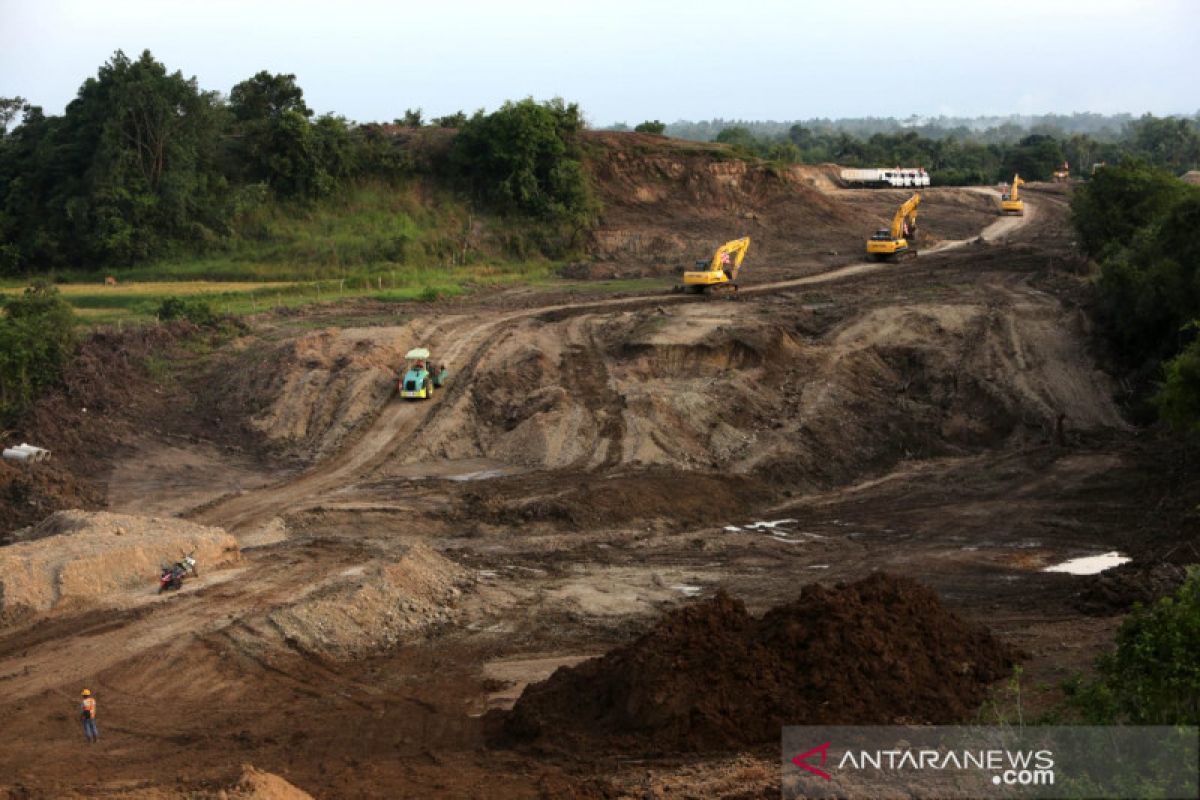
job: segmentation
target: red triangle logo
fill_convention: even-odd
[[[831,774],[823,770],[806,763],[806,759],[818,754],[820,758],[819,764],[823,766],[827,763],[828,752],[831,742],[826,742],[790,759],[794,765],[828,781],[832,779]]]

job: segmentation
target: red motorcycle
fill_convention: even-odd
[[[186,576],[198,577],[195,558],[191,554],[187,554],[179,561],[169,565],[165,564],[161,567],[158,592],[160,594],[169,590],[177,590],[181,588]]]

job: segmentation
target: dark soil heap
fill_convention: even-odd
[[[878,573],[856,583],[806,587],[800,598],[754,619],[741,602],[725,594],[675,611],[639,640],[571,668],[560,668],[547,681],[529,686],[511,711],[499,720],[496,737],[500,745],[534,741],[544,744],[622,749],[688,751],[733,748],[778,740],[782,725],[830,724],[952,723],[969,719],[983,698],[988,684],[1008,674],[1016,655],[984,629],[970,626],[943,607],[935,592],[909,579]]]

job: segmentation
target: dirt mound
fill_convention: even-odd
[[[17,543],[0,550],[0,622],[15,622],[32,614],[68,606],[77,607],[110,603],[118,593],[134,587],[153,588],[160,564],[178,559],[184,553],[194,553],[202,570],[239,560],[237,541],[223,530],[172,518],[147,518],[117,514],[73,510],[54,513],[39,525],[17,532]]]
[[[782,724],[821,724],[953,723],[967,719],[984,697],[987,685],[1007,674],[1016,656],[984,630],[969,626],[944,607],[934,592],[908,579],[877,573],[856,583],[806,587],[800,599],[755,619],[740,601],[724,595],[674,611],[643,637],[602,657],[556,671],[547,681],[529,686],[498,726],[501,744],[529,741],[684,751],[730,749],[777,740]]]
[[[249,764],[242,764],[240,775],[235,782],[222,788],[211,788],[212,784],[189,788],[158,786],[126,790],[110,789],[104,792],[104,796],[120,800],[313,800],[313,796],[295,786],[278,775],[258,769]],[[92,792],[71,792],[70,796],[93,796]]]
[[[432,627],[451,620],[455,613],[452,605],[470,579],[469,573],[419,542],[414,545],[396,562],[385,565],[367,565],[347,569],[338,581],[270,615],[271,622],[294,647],[333,658],[363,657],[389,648],[401,641],[420,635]]]
[[[1106,570],[1091,578],[1087,587],[1080,593],[1076,606],[1086,613],[1099,615],[1121,613],[1128,610],[1136,603],[1147,605],[1174,592],[1186,580],[1187,572],[1183,566],[1164,562],[1150,564],[1134,561]]]
[[[772,377],[806,367],[806,360],[789,327],[770,323],[738,323],[729,308],[695,306],[668,317],[638,313],[524,322],[516,333],[492,344],[464,393],[453,400],[453,409],[442,408],[405,455],[406,460],[485,457],[504,462],[542,468],[581,468],[670,465],[694,469],[723,468],[763,454],[757,429],[778,417]]]
[[[242,768],[242,774],[238,782],[226,795],[231,800],[312,800],[312,795],[296,787],[281,777],[258,769],[246,763]]]

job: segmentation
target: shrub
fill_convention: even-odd
[[[45,283],[37,283],[22,294],[3,303],[4,316],[0,316],[0,422],[8,423],[28,407],[42,389],[57,382],[61,377],[62,371],[75,349],[74,316],[70,307],[61,297],[57,289]]]
[[[1200,433],[1200,340],[1193,340],[1180,354],[1164,364],[1164,381],[1153,398],[1160,417],[1172,427],[1178,430]],[[1193,323],[1190,327],[1195,328],[1198,323]]]
[[[156,312],[156,317],[161,321],[169,321],[181,319],[185,319],[197,325],[213,327],[218,323],[219,318],[210,303],[200,298],[183,298],[171,296],[161,302]]]
[[[658,120],[646,121],[639,124],[633,130],[638,133],[646,133],[660,135],[664,135],[666,128],[666,124]]]
[[[1117,632],[1115,650],[1097,661],[1098,676],[1095,680],[1070,687],[1071,705],[1093,724],[1195,725],[1200,722],[1200,568],[1192,567],[1186,581],[1173,596],[1164,598],[1149,607],[1137,606]]]

